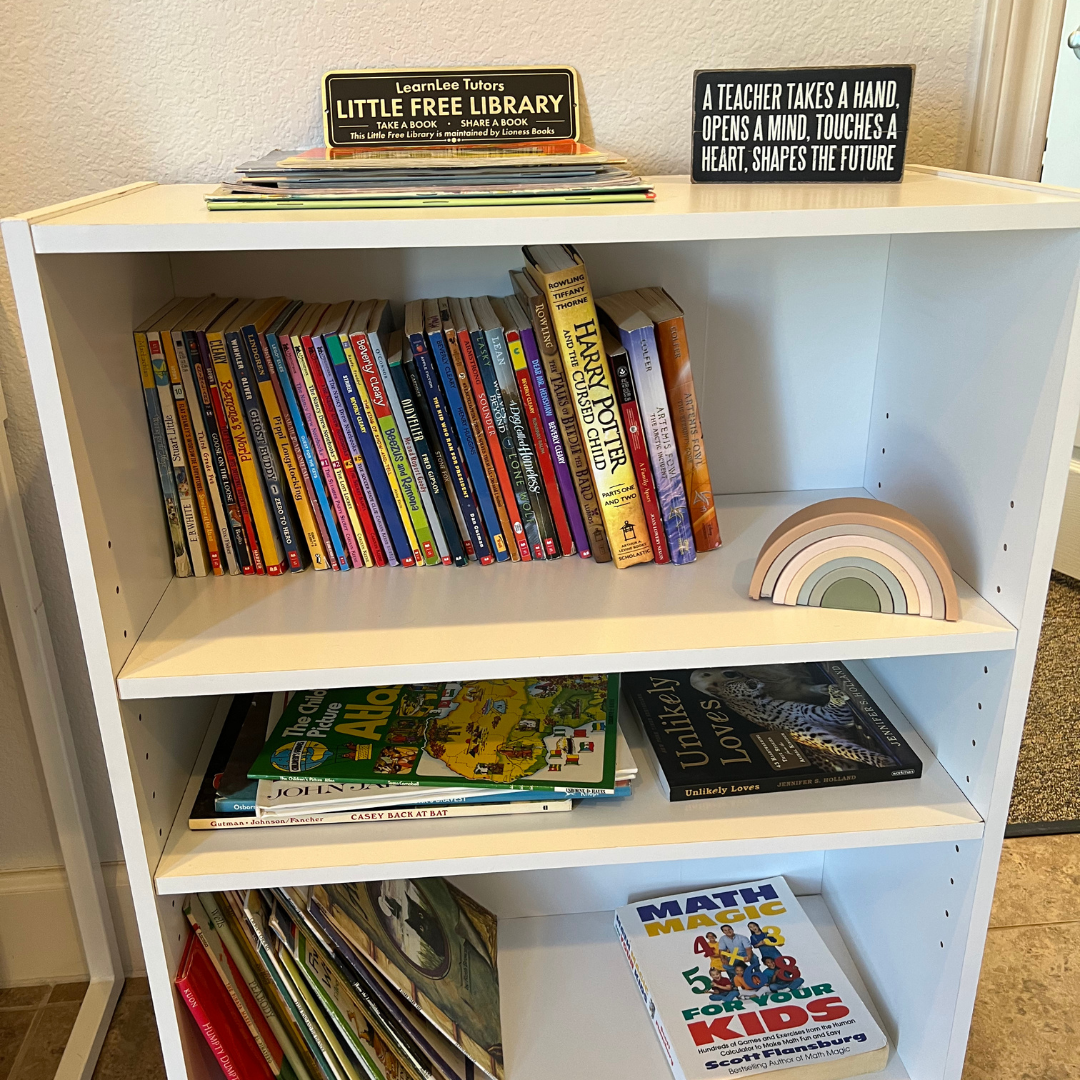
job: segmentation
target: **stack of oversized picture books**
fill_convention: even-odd
[[[315,148],[303,151],[277,151],[237,166],[236,173],[205,198],[210,210],[376,209],[445,206],[498,206],[651,201],[655,196],[651,186],[625,168],[625,157],[572,140],[505,144],[428,147]]]
[[[415,300],[405,305],[403,330],[396,330],[387,300],[310,304],[281,297],[252,301],[214,296],[174,300],[135,331],[135,344],[176,575],[276,575],[313,569],[339,571],[376,566],[408,567],[544,560],[576,555],[621,567],[648,562],[684,564],[720,544],[683,312],[662,288],[648,288],[600,298],[595,306],[584,264],[571,247],[526,247],[524,270],[511,272],[512,295]]]
[[[191,894],[184,907],[192,927],[175,981],[179,991],[228,1080],[504,1080],[499,989],[496,917],[442,877],[258,891]]]
[[[188,818],[190,829],[212,829],[409,820],[570,811],[575,801],[628,798],[638,768],[618,725],[619,676],[583,675],[295,692],[286,704],[283,693],[235,696]]]

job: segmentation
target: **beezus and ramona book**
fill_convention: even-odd
[[[641,995],[676,1080],[706,1080],[711,1077],[735,1077],[782,1070],[793,1080],[832,1080],[884,1069],[888,1054],[888,1042],[781,876],[776,878],[673,895],[627,905],[616,912],[615,925]]]

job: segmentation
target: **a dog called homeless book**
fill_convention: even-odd
[[[884,1069],[888,1055],[888,1042],[781,876],[769,879],[634,902],[616,911],[615,927],[642,998],[676,1080],[700,1080],[793,1069],[792,1080],[834,1080]]]
[[[921,777],[922,763],[898,731],[842,663],[826,662],[690,670],[626,673],[621,685],[647,736],[646,746],[669,801],[681,801]]]

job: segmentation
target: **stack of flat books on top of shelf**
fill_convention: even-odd
[[[570,139],[548,142],[434,147],[318,148],[302,151],[277,151],[237,166],[236,174],[205,198],[210,210],[267,209],[374,209],[443,206],[484,206],[624,202],[645,202],[656,198],[651,186],[624,168],[626,158]]]
[[[192,929],[174,982],[228,1080],[500,1080],[504,1078],[498,968],[497,917],[443,878],[429,878],[296,888],[191,894],[184,907]]]
[[[283,694],[238,695],[231,706],[189,818],[189,828],[201,829],[365,822],[570,811],[574,799],[629,798],[637,766],[617,723],[619,676],[585,675],[296,692],[286,704]]]
[[[624,567],[645,562],[684,564],[720,544],[683,313],[665,291],[653,287],[600,298],[598,317],[583,262],[569,246],[525,248],[526,267],[510,273],[511,296],[413,300],[405,305],[403,331],[396,331],[387,300],[306,303],[281,297],[254,301],[214,296],[174,300],[136,330],[134,336],[176,576],[279,575],[312,567],[317,570],[547,560],[576,555]]]

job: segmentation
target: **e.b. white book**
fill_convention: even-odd
[[[639,990],[676,1080],[705,1080],[710,1077],[735,1077],[784,1070],[791,1080],[832,1080],[877,1071],[886,1066],[888,1042],[781,876],[769,879],[672,895],[629,904],[616,912],[615,925]]]

